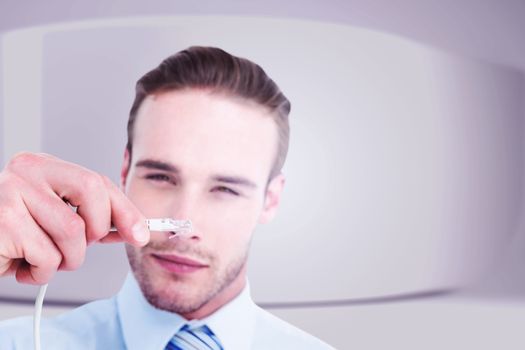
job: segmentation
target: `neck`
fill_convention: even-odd
[[[240,294],[246,285],[246,264],[238,275],[232,282],[216,295],[202,306],[198,309],[192,312],[183,314],[181,316],[188,320],[198,319],[202,319],[212,314],[223,306],[228,303]]]

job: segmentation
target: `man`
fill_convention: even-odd
[[[14,274],[20,283],[46,284],[57,270],[72,270],[81,266],[87,245],[96,242],[125,242],[132,272],[119,294],[112,299],[94,302],[42,323],[42,349],[241,349],[328,349],[327,345],[260,309],[250,299],[246,276],[246,263],[252,234],[257,224],[271,221],[277,209],[284,183],[281,171],[288,148],[288,116],[290,104],[274,82],[255,64],[215,48],[192,47],[168,58],[138,81],[128,124],[128,140],[121,173],[121,192],[107,179],[82,167],[43,154],[21,154],[14,157],[0,175],[0,275]],[[0,328],[0,349],[28,349],[32,347],[31,321],[23,318],[5,322]],[[168,239],[169,233],[149,232],[143,222],[148,217],[167,217],[192,220],[192,234]],[[117,227],[118,233],[107,233],[112,223]],[[68,204],[78,208],[74,213]]]

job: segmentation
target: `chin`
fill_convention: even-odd
[[[154,291],[146,289],[143,293],[147,301],[153,306],[158,309],[183,315],[193,313],[202,308],[209,300],[200,296],[189,296],[185,293],[170,293],[165,290],[158,291]]]

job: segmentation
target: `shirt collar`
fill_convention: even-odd
[[[251,348],[251,344],[254,332],[256,319],[256,305],[252,300],[250,294],[250,287],[247,281],[246,285],[239,295],[212,314],[201,321],[202,323],[207,325],[215,334],[221,342],[224,349],[247,349]]]
[[[152,306],[144,297],[137,282],[132,273],[129,273],[117,297],[117,304],[124,341],[128,350],[162,350],[172,337],[184,324],[188,324],[192,327],[205,324],[215,333],[225,349],[250,349],[256,320],[256,306],[250,295],[250,288],[248,282],[239,295],[211,315],[201,320],[188,321],[178,314],[160,310]]]
[[[166,345],[172,337],[186,322],[184,318],[177,314],[157,309],[150,304],[143,295],[138,284],[133,275],[129,273],[117,297],[117,304],[124,341],[128,350],[163,350]]]

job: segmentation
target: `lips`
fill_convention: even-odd
[[[188,258],[175,255],[167,254],[152,254],[152,256],[157,263],[162,267],[170,272],[175,273],[181,274],[192,273],[208,267],[209,266],[198,261]]]

